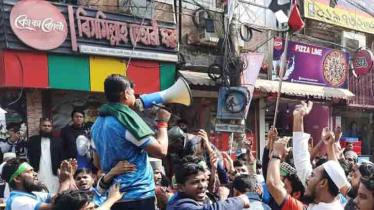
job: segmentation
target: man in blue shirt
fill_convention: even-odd
[[[167,128],[167,123],[170,118],[170,113],[162,109],[157,112],[158,126],[158,132],[157,139],[153,137],[155,134],[147,125],[131,108],[134,108],[136,100],[133,89],[134,85],[129,79],[121,75],[111,75],[104,81],[104,87],[105,93],[108,103],[102,106],[99,110],[99,116],[91,130],[94,150],[94,161],[96,166],[102,169],[104,173],[108,173],[119,161],[125,160],[136,166],[136,172],[124,174],[114,177],[113,184],[120,183],[121,191],[126,193],[120,202],[115,204],[111,209],[155,209],[154,197],[155,195],[155,188],[153,171],[148,159],[148,154],[158,158],[166,157],[168,145]]]

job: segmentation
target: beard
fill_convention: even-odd
[[[302,203],[310,204],[314,203],[315,197],[314,195],[305,195],[305,193],[301,199],[300,199]]]
[[[52,137],[52,133],[50,132],[46,132],[40,131],[40,135],[41,137],[50,138]]]
[[[355,189],[357,188],[352,186],[351,188],[347,193],[347,195],[351,198],[356,198],[358,194],[358,189]]]
[[[35,182],[24,180],[22,185],[25,190],[26,191],[30,193],[36,191],[34,192],[39,192],[45,189],[45,186],[40,182]]]

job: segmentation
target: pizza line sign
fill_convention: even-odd
[[[348,53],[332,49],[295,42],[290,41],[289,43],[287,55],[287,63],[285,72],[283,76],[283,80],[289,82],[330,87],[347,88],[347,80],[349,56]],[[279,72],[281,64],[281,56],[284,50],[284,41],[281,49],[274,48],[272,80],[279,80],[280,78]]]

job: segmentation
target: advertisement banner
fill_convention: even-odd
[[[304,13],[305,17],[326,23],[335,25],[367,33],[374,34],[374,18],[367,13],[366,13],[358,8],[363,8],[369,12],[373,14],[374,12],[374,0],[342,0],[338,1],[328,0],[304,0]]]
[[[347,80],[349,57],[348,53],[337,50],[305,44],[290,41],[288,47],[287,58],[288,62],[283,77],[283,81],[329,87],[343,88],[347,88]],[[282,41],[281,47],[274,48],[272,79],[273,80],[280,80],[279,74],[281,65],[281,56],[284,50],[284,41]]]

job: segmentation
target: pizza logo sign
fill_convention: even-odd
[[[277,50],[281,50],[283,46],[282,39],[278,37],[274,39],[274,48]]]
[[[329,53],[328,53],[323,62],[323,69],[322,67],[323,74],[325,81],[333,87],[338,87],[344,83],[348,72],[348,63],[346,58],[342,52],[336,50]]]
[[[25,1],[20,1],[12,8],[10,16],[10,24],[13,31],[22,42],[31,47],[38,50],[51,50],[60,47],[66,39],[68,32],[67,23],[62,13],[53,5],[47,1],[43,0],[29,0]]]

